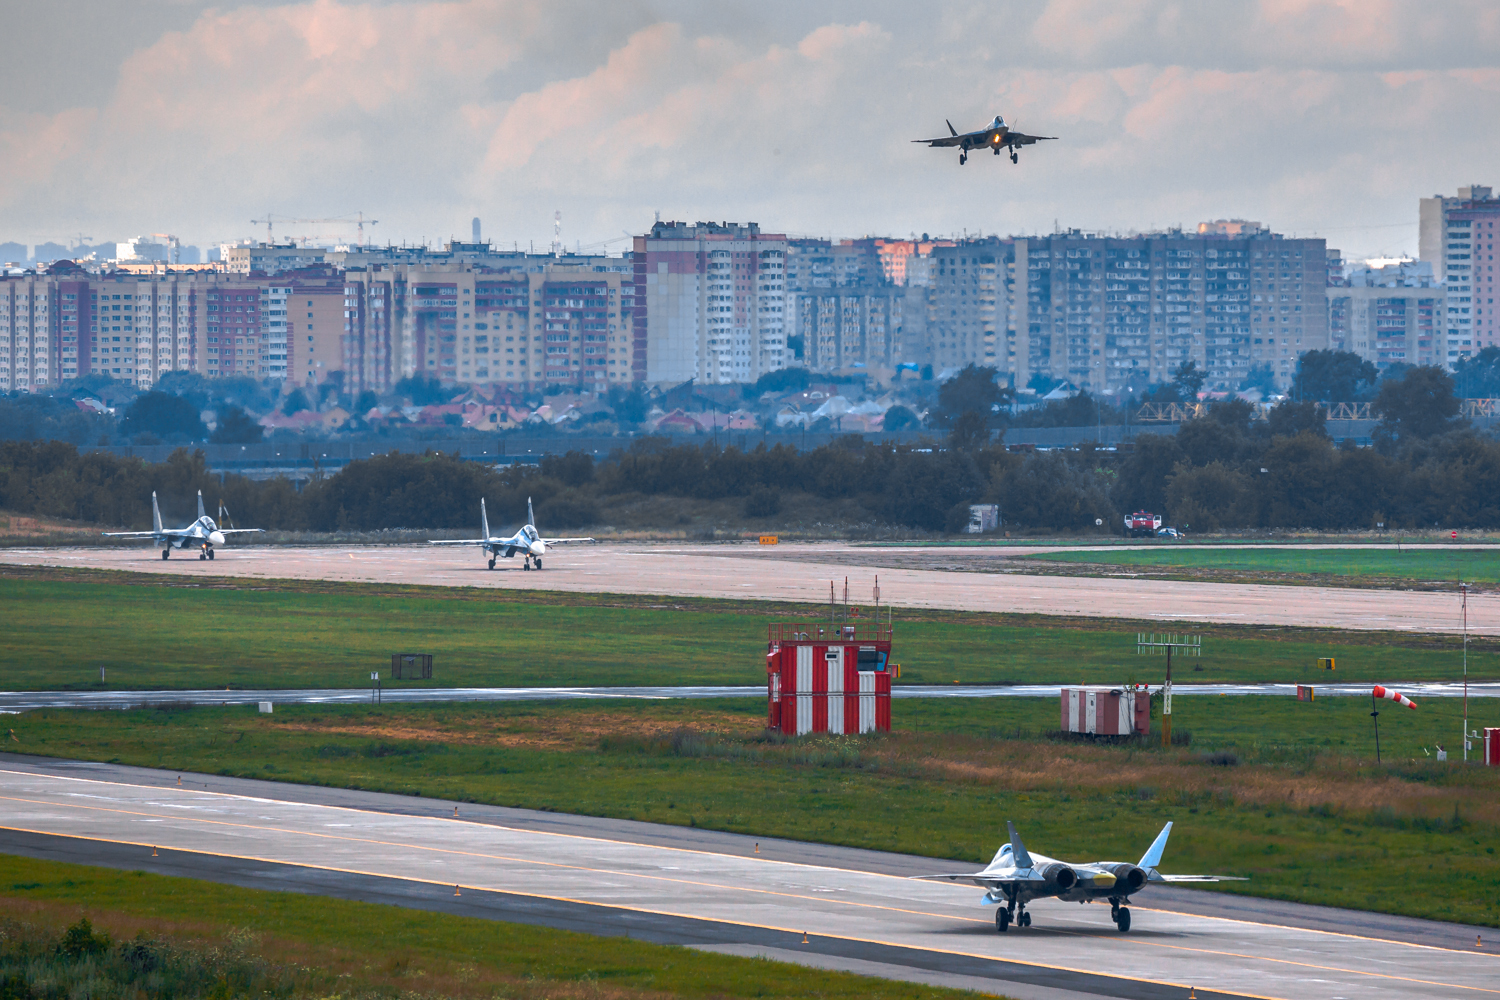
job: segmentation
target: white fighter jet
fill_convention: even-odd
[[[911,141],[933,147],[960,147],[960,165],[965,164],[970,151],[988,147],[996,156],[1007,150],[1013,164],[1018,163],[1018,150],[1022,146],[1053,140],[1058,137],[1034,136],[1016,131],[1007,124],[1001,115],[997,115],[986,127],[962,134],[956,131],[950,121],[945,120],[951,135]]]
[[[429,540],[432,545],[479,545],[488,556],[488,568],[494,570],[498,557],[511,558],[518,553],[524,554],[523,570],[542,570],[542,558],[550,546],[562,544],[596,542],[592,537],[566,538],[542,538],[535,527],[531,498],[527,499],[527,522],[511,537],[491,536],[488,524],[485,500],[481,498],[481,538],[466,540]]]
[[[162,546],[162,560],[168,559],[172,548],[182,549],[191,543],[199,547],[199,559],[214,559],[214,546],[225,543],[227,535],[241,533],[260,533],[263,529],[220,528],[214,519],[206,515],[201,489],[197,496],[197,507],[198,515],[195,521],[182,529],[163,529],[156,492],[152,493],[153,531],[145,532],[103,532],[104,537],[135,538],[150,538]]]
[[[1111,903],[1111,917],[1120,932],[1128,932],[1131,921],[1128,905],[1130,896],[1151,884],[1215,882],[1246,879],[1227,876],[1163,875],[1157,871],[1173,824],[1169,820],[1138,864],[1110,861],[1071,863],[1027,852],[1013,824],[1007,821],[1010,842],[1001,847],[986,869],[979,872],[915,877],[922,880],[964,880],[987,890],[982,905],[997,905],[996,930],[1004,934],[1012,922],[1019,927],[1030,927],[1031,917],[1024,907],[1032,900],[1050,897],[1072,902],[1087,902],[1105,898]]]

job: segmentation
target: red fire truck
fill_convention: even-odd
[[[1124,516],[1124,522],[1126,534],[1131,537],[1155,537],[1157,532],[1162,526],[1162,519],[1160,515],[1156,515],[1146,511],[1138,511]]]

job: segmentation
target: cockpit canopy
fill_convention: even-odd
[[[522,528],[522,533],[528,541],[535,541],[539,535],[536,530],[532,525],[527,525]]]
[[[1007,127],[1002,115],[997,115],[993,120],[990,127],[992,129],[1002,129]]]

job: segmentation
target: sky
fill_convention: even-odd
[[[196,246],[266,235],[251,219],[369,217],[375,243],[467,240],[472,216],[498,245],[548,245],[558,211],[565,244],[619,253],[655,219],[757,221],[764,231],[824,237],[1047,233],[1057,227],[1129,233],[1228,217],[1254,219],[1288,235],[1324,236],[1350,258],[1416,253],[1418,198],[1500,180],[1500,5],[1482,0],[1315,2],[1292,0],[956,0],[952,2],[686,2],[519,0],[245,2],[182,0],[0,0],[0,241],[96,243],[167,231]],[[909,141],[982,126],[997,113],[1026,132],[1060,137],[1009,158],[930,149]],[[275,235],[352,239],[354,226],[342,223],[278,224]]]

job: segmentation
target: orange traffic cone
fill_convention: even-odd
[[[458,885],[455,885],[454,897],[461,896],[460,890]]]

